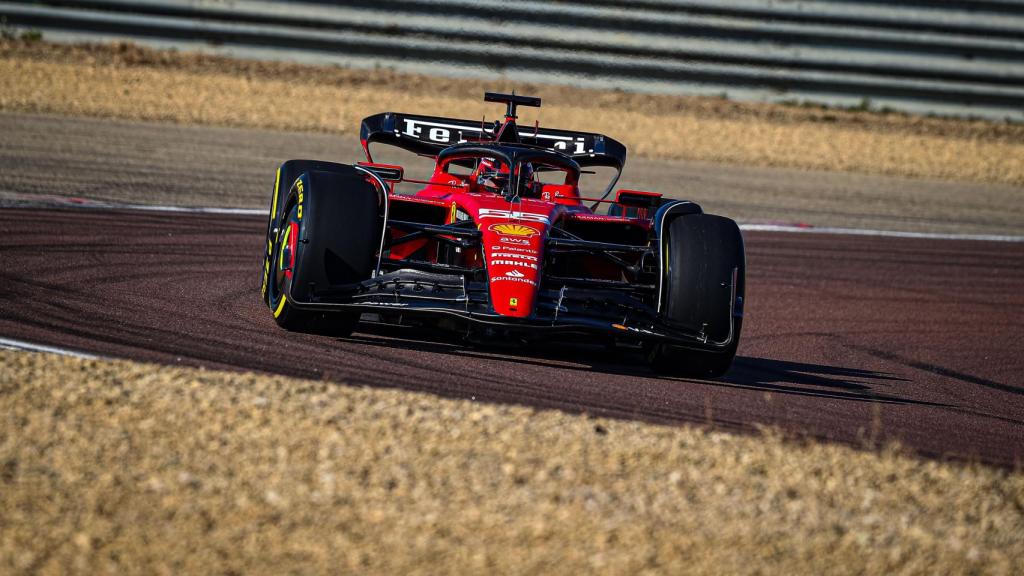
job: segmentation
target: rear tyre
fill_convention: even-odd
[[[724,375],[732,363],[740,339],[745,282],[745,256],[742,236],[736,223],[728,218],[705,214],[688,214],[677,218],[667,225],[663,247],[667,251],[661,314],[666,322],[684,329],[705,333],[708,343],[723,343],[720,349],[694,349],[666,344],[656,344],[648,348],[648,359],[653,369],[661,373],[700,378],[714,378]]]
[[[367,182],[362,174],[349,167],[341,166],[342,170],[306,172],[299,176],[291,188],[285,204],[285,212],[273,240],[268,295],[268,303],[278,324],[288,330],[342,336],[350,335],[360,319],[358,312],[320,312],[297,307],[293,302],[306,303],[315,301],[317,293],[326,289],[343,293],[348,288],[370,277],[380,240],[379,196],[375,187]]]

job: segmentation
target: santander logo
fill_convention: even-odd
[[[517,278],[521,278],[525,276],[525,275],[517,270],[513,269],[513,270],[506,272],[505,275],[510,277]]]

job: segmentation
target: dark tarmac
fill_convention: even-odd
[[[1014,467],[1024,461],[1024,320],[1024,243],[1011,243],[757,232],[746,232],[748,271],[746,318],[738,356],[731,371],[719,382],[661,378],[646,368],[638,354],[626,351],[610,356],[605,348],[578,345],[516,350],[472,348],[416,331],[380,328],[363,329],[347,339],[287,333],[277,327],[258,295],[264,221],[263,217],[65,209],[0,208],[3,291],[0,295],[0,336],[112,356],[162,363],[278,373],[360,386],[400,388],[447,396],[665,423],[707,423],[726,429],[749,431],[764,423],[796,434],[866,446],[896,441],[926,456],[972,459]]]

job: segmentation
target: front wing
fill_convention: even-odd
[[[557,290],[540,289],[534,313],[529,318],[514,318],[495,313],[490,306],[487,283],[469,281],[462,274],[447,274],[411,269],[399,269],[356,284],[312,293],[308,302],[299,301],[287,295],[290,304],[296,308],[314,311],[349,310],[453,319],[472,327],[498,330],[538,339],[578,334],[594,336],[601,335],[636,341],[658,341],[695,349],[714,351],[727,348],[735,337],[733,328],[725,341],[711,341],[699,328],[670,325],[659,317],[654,309],[626,291],[584,287],[564,286]]]

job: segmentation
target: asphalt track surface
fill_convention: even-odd
[[[504,402],[658,422],[711,422],[720,427],[747,429],[758,423],[855,444],[895,439],[928,455],[956,455],[1012,465],[1024,459],[1024,399],[1020,286],[1024,285],[1024,247],[1017,243],[894,240],[865,237],[747,233],[749,307],[736,367],[720,382],[659,378],[629,351],[611,357],[603,347],[571,346],[517,351],[478,349],[399,330],[368,330],[347,339],[286,333],[279,329],[258,297],[259,260],[265,221],[259,217],[86,210],[5,209],[0,211],[3,257],[0,335],[118,357],[219,368],[265,371],[363,386],[395,387],[487,402]]]
[[[518,350],[475,348],[414,331],[368,327],[345,339],[282,332],[258,297],[258,279],[265,221],[262,217],[19,207],[0,207],[1,336],[110,356],[185,365],[278,373],[362,386],[401,388],[440,395],[666,423],[697,422],[734,430],[752,430],[758,424],[774,425],[795,433],[862,446],[895,440],[927,456],[965,458],[1012,466],[1024,463],[1024,314],[1024,243],[747,232],[748,278],[746,319],[737,361],[724,380],[704,381],[659,377],[646,368],[638,354],[578,344]],[[83,179],[81,167],[70,165],[47,174],[58,195],[71,174]],[[19,167],[6,165],[2,181],[15,181]]]

